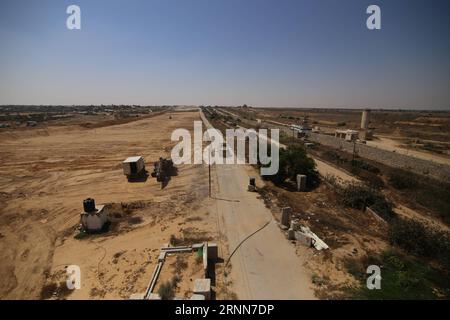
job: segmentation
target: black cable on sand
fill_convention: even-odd
[[[266,227],[272,220],[272,219],[267,222],[260,228],[251,234],[241,241],[238,245],[233,251],[227,260],[225,266],[227,266],[231,258],[234,254],[239,248],[243,243],[255,234],[257,233]]]

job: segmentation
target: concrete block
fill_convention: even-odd
[[[155,293],[150,293],[150,296],[149,294],[148,300],[161,300],[161,296],[160,298],[159,294]]]
[[[299,225],[300,225],[298,220],[291,220],[290,227],[290,229],[293,229],[295,231],[299,229]]]
[[[295,234],[295,238],[300,244],[305,246],[310,247],[312,246],[312,237],[299,231],[296,231]]]
[[[294,229],[290,228],[288,231],[288,240],[295,240],[295,233]]]
[[[218,245],[215,243],[208,243],[208,249],[207,247],[208,255],[208,259],[211,261],[217,261],[218,257]]]
[[[291,226],[290,225],[290,223],[292,212],[292,211],[291,207],[284,207],[283,209],[282,207],[281,218],[281,224],[287,227]]]
[[[378,213],[371,208],[370,207],[366,207],[366,212],[370,213],[377,221],[383,224],[387,224],[387,221],[383,219],[379,214],[378,216]]]
[[[165,246],[161,247],[162,252],[163,251],[172,252],[184,252],[192,250],[192,247],[190,246],[184,246],[168,247],[164,247]]]
[[[129,299],[132,300],[144,300],[145,294],[143,293],[133,293],[135,294],[131,294]]]
[[[205,243],[200,243],[192,245],[192,249],[195,251],[196,251],[203,248],[204,244]]]
[[[203,295],[205,298],[205,300],[209,300],[210,299],[211,291],[211,280],[209,279],[196,279],[194,282],[194,286],[193,293]]]
[[[314,233],[308,228],[310,227],[301,227],[301,229],[302,233],[307,235],[312,238],[311,242],[312,246],[313,246],[318,250],[328,249],[330,247]]]
[[[256,190],[255,186],[251,185],[248,185],[248,191],[251,192],[255,192]]]
[[[298,174],[296,178],[297,182],[297,191],[305,191],[306,189],[306,181],[307,177],[306,175],[302,175]]]
[[[158,258],[158,262],[163,262],[165,261],[166,253],[165,251],[161,251]]]
[[[193,294],[190,299],[191,300],[205,300],[205,296],[200,294]]]

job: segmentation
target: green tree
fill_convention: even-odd
[[[283,183],[287,180],[296,181],[297,174],[302,174],[307,176],[307,186],[310,187],[316,186],[319,180],[319,175],[316,169],[316,165],[313,159],[308,156],[305,149],[299,146],[290,146],[286,149],[279,149],[279,171],[274,175],[265,177],[267,178],[275,183]]]

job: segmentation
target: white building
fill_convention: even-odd
[[[356,141],[358,138],[359,131],[353,130],[348,129],[346,130],[336,130],[335,133],[335,137],[339,138],[344,139],[347,141]]]
[[[106,223],[108,222],[107,211],[105,208],[105,205],[96,205],[95,208],[97,210],[90,212],[82,212],[81,215],[81,223],[84,229],[89,232],[97,232],[101,231]]]
[[[128,157],[122,164],[124,176],[125,174],[129,179],[137,177],[141,174],[145,173],[145,162],[143,157],[141,156],[135,156],[131,157]]]

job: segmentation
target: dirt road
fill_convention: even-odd
[[[227,235],[230,253],[238,246],[241,241],[270,221],[267,226],[244,242],[236,252],[231,259],[234,290],[239,299],[315,299],[311,285],[311,277],[303,265],[305,261],[296,255],[295,249],[284,236],[276,223],[270,210],[266,208],[261,200],[257,198],[257,194],[246,191],[249,177],[242,165],[216,165],[215,170],[217,177],[217,183],[214,190],[214,197],[217,202],[217,211],[222,223],[223,232]]]
[[[321,176],[325,177],[328,176],[335,176],[338,181],[343,182],[355,182],[359,181],[356,178],[349,174],[309,154],[309,156],[315,160],[317,166],[317,170]],[[234,117],[238,117],[238,116],[228,111],[220,109],[215,109],[220,113]],[[285,149],[286,145],[277,142],[278,147]],[[270,122],[286,126],[288,125],[281,123],[274,121],[270,121]],[[239,126],[245,130],[245,127]]]
[[[305,261],[296,254],[295,249],[284,236],[276,223],[270,210],[264,205],[262,200],[257,198],[257,193],[247,192],[249,177],[243,165],[216,165],[213,170],[216,175],[213,197],[215,199],[220,231],[226,235],[230,253],[240,245],[230,260],[232,267],[231,275],[234,284],[233,289],[239,299],[315,299],[311,284],[311,276],[303,265]],[[202,119],[208,129],[212,126],[200,111]],[[245,239],[265,225],[265,227],[246,240]]]

